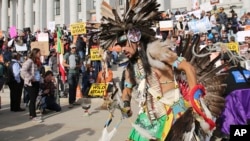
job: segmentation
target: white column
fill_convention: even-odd
[[[39,28],[41,31],[40,26],[40,0],[36,0],[35,3],[35,27],[34,31],[38,30]]]
[[[87,17],[87,0],[82,0],[82,5],[81,6],[82,12],[81,10],[82,14],[82,21],[85,22],[88,20]]]
[[[2,9],[1,14],[1,21],[2,25],[1,23],[1,29],[5,31],[7,31],[8,25],[8,0],[2,0],[2,7],[1,11]]]
[[[54,0],[47,0],[47,25],[48,23],[49,22],[54,21],[55,14],[54,13],[55,9],[54,8],[54,2],[55,4]]]
[[[46,29],[46,24],[47,26],[46,21],[47,21],[46,18],[47,17],[46,12],[47,10],[46,5],[46,1],[44,0],[40,0],[40,14],[39,12],[40,16],[39,15],[40,19],[40,23],[39,24],[40,28],[39,28],[42,32],[44,29],[45,27]]]
[[[77,2],[79,1],[75,0],[71,0],[69,4],[70,6],[70,23],[73,23],[78,22],[78,12],[77,5],[78,3]]]
[[[165,9],[165,4],[164,0],[158,0],[156,1],[160,4],[159,11],[166,11],[168,9]]]
[[[24,19],[25,23],[25,27],[31,27],[29,28],[33,29],[33,0],[25,0],[25,21]]]
[[[16,7],[17,7],[16,4],[16,0],[11,0],[10,3],[10,26],[16,26],[16,10],[17,12]]]
[[[100,22],[102,17],[101,12],[101,5],[102,1],[100,0],[96,0],[96,21],[99,22]]]
[[[24,27],[24,0],[18,0],[18,13],[17,11],[18,15],[18,27],[17,28],[22,30]]]

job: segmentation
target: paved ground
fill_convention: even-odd
[[[7,87],[2,94],[2,91],[0,94],[2,98],[2,109],[0,109],[0,140],[3,141],[97,141],[101,136],[104,125],[107,120],[109,116],[109,112],[105,110],[98,110],[97,108],[102,104],[103,100],[100,98],[91,98],[92,106],[90,110],[91,114],[90,116],[83,116],[83,109],[79,106],[75,106],[72,110],[67,107],[68,105],[67,98],[61,98],[60,103],[62,107],[62,111],[58,113],[54,112],[50,112],[44,116],[44,123],[35,123],[29,120],[28,109],[24,112],[10,112],[9,105],[9,91]],[[131,128],[131,121],[135,121],[134,120],[136,116],[135,114],[129,119],[124,119],[118,128],[118,132],[113,136],[113,141],[122,141],[126,140],[126,138]],[[119,122],[121,118],[120,112],[116,109],[115,115],[111,124],[108,129],[109,131],[113,129]],[[116,77],[121,73],[121,68],[117,68],[113,67],[114,74],[116,81],[120,77]],[[137,105],[132,108],[136,111],[137,109]],[[134,101],[132,104],[136,105]]]

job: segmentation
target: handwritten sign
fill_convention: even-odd
[[[238,31],[237,34],[237,41],[240,42],[244,42],[245,41],[245,37],[250,35],[250,30],[245,30],[247,31]]]
[[[27,47],[26,44],[24,44],[21,46],[17,44],[15,44],[15,47],[16,51],[27,51]]]
[[[204,19],[194,21],[188,22],[188,27],[189,25],[190,30],[196,34],[197,33],[205,33],[209,30],[211,29],[211,25],[208,18],[206,17],[207,18],[202,18]]]
[[[41,42],[31,42],[31,49],[35,48],[39,48],[41,52],[41,55],[46,56],[50,55],[49,54],[49,45],[48,41],[45,41]]]
[[[55,30],[55,26],[56,27],[55,21],[50,21],[52,22],[48,22],[48,24],[47,28],[52,32],[56,31]]]
[[[172,20],[168,20],[166,21],[160,21],[159,23],[160,27],[160,31],[164,31],[173,30],[173,21]]]
[[[246,58],[246,59],[250,59],[249,57],[248,48],[248,44],[242,44],[244,45],[240,45],[240,50],[239,51],[240,55]]]
[[[99,60],[101,60],[101,56],[98,49],[90,49],[90,60],[94,61]]]
[[[17,35],[17,31],[15,26],[11,26],[13,27],[10,27],[9,32],[11,38],[15,38]]]
[[[48,33],[40,33],[40,35],[39,33],[37,37],[39,42],[49,41],[49,38]]]
[[[75,24],[71,24],[70,27],[71,34],[73,35],[86,34],[86,24],[84,23],[73,23]]]
[[[88,94],[90,96],[103,96],[105,94],[108,87],[108,84],[102,83],[93,83],[91,86],[91,87]]]
[[[234,51],[238,53],[239,53],[239,45],[236,43],[228,43],[228,49],[232,51]]]
[[[220,0],[210,0],[210,4],[215,5],[215,4],[219,4],[220,2]]]
[[[246,25],[245,27],[245,31],[250,30],[250,25]]]

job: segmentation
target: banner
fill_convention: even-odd
[[[15,26],[11,26],[13,27],[10,27],[9,32],[11,38],[13,38],[17,37],[17,31]]]
[[[86,34],[86,24],[84,23],[73,23],[75,24],[71,24],[70,27],[71,34],[73,35]]]
[[[234,51],[238,53],[239,53],[239,47],[238,43],[228,43],[227,45],[229,50]]]
[[[46,56],[48,56],[50,52],[49,51],[49,45],[48,41],[43,41],[45,42],[31,42],[31,50],[34,48],[39,48],[41,53],[41,55]]]
[[[167,20],[165,21],[159,21],[160,31],[164,31],[173,30],[173,21],[171,20]]]
[[[37,41],[40,42],[44,42],[44,41],[48,42],[49,40],[49,38],[48,33],[41,33],[37,35],[37,39],[38,37]]]
[[[188,24],[190,31],[194,32],[194,34],[201,33],[205,33],[209,30],[211,29],[211,25],[208,18],[206,17],[200,20],[188,22]]]
[[[102,83],[95,83],[91,84],[91,87],[88,94],[90,96],[103,96],[105,93],[108,87],[108,84]]]
[[[92,61],[101,60],[101,56],[98,49],[90,49],[90,60]]]
[[[220,2],[220,0],[210,0],[210,4],[213,5],[221,3]]]

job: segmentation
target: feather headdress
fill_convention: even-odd
[[[157,0],[132,0],[128,1],[128,0],[126,2],[126,6],[123,14],[121,14],[120,8],[121,7],[117,6],[118,8],[117,9],[113,8],[107,3],[103,0],[101,7],[102,21],[103,21],[100,27],[101,29],[101,33],[99,34],[101,42],[101,46],[105,49],[106,49],[111,45],[117,42],[120,42],[125,41],[128,39],[132,40],[133,42],[137,42],[141,40],[147,41],[151,41],[154,40],[155,36],[155,31],[152,29],[150,29],[153,24],[153,22],[159,19],[161,12],[158,11],[158,7],[161,5],[157,3]]]

